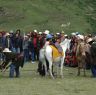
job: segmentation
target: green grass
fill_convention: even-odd
[[[9,71],[8,69],[3,76],[0,72],[0,95],[78,95],[76,94],[81,95],[95,95],[96,91],[96,79],[90,77],[91,75],[90,71],[87,71],[87,77],[83,77],[83,72],[82,75],[79,77],[76,76],[77,70],[76,68],[72,68],[64,67],[64,79],[59,78],[59,77],[54,80],[52,80],[49,76],[45,77],[40,77],[36,71],[37,67],[37,64],[33,64],[30,63],[26,64],[25,64],[24,68],[21,69],[21,77],[19,78],[15,78],[11,79],[8,77]]]
[[[0,30],[6,30],[8,31],[13,29],[14,30],[18,29],[19,27],[22,31],[26,32],[27,30],[28,32],[34,30],[32,29],[36,29],[40,31],[45,31],[43,30],[48,29],[52,32],[59,32],[62,30],[63,30],[67,33],[78,31],[81,32],[87,32],[95,30],[96,21],[95,18],[96,14],[95,16],[96,11],[95,8],[96,3],[95,0],[82,0],[84,1],[78,0],[26,0],[0,0]],[[70,26],[64,27],[62,29],[61,24],[66,24],[69,22],[71,23]],[[93,14],[90,16],[86,16],[86,14]],[[94,19],[91,18],[94,17]]]

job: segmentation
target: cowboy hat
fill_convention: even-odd
[[[37,30],[35,28],[34,32],[37,33]]]
[[[8,33],[12,34],[13,32],[13,30],[9,30],[11,31]]]
[[[77,37],[82,40],[84,40],[84,36],[79,34]]]
[[[4,35],[9,36],[10,34],[8,32]]]
[[[69,35],[66,34],[63,36],[67,37]]]
[[[60,35],[60,33],[55,33],[58,35]]]
[[[87,41],[88,44],[90,42],[94,40],[91,38],[90,37]]]
[[[37,33],[40,35],[43,33],[41,32]]]
[[[77,34],[73,32],[73,33],[70,34],[73,36],[75,36]]]
[[[9,50],[9,48],[6,48],[2,51],[5,52],[13,52]]]
[[[45,30],[44,34],[46,34],[46,35],[50,33],[50,31],[49,30]]]

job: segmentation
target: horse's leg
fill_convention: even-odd
[[[53,62],[49,61],[49,72],[52,79],[54,79],[54,77],[52,73],[52,63]]]
[[[63,79],[63,65],[62,63],[60,68],[61,68],[60,74]]]
[[[80,76],[80,64],[82,63],[78,62],[78,71],[77,76]]]
[[[86,71],[84,67],[84,76],[86,76]]]
[[[80,67],[78,67],[78,72],[77,76],[80,76]]]
[[[63,77],[63,70],[64,58],[61,58],[61,63],[60,70],[61,70],[60,73],[62,79]]]
[[[44,65],[45,69],[45,75],[48,75],[47,67],[45,63]]]
[[[58,64],[56,65],[57,71],[57,75],[56,76],[60,75],[59,74],[59,65]]]
[[[86,75],[86,64],[85,62],[83,67],[84,73],[84,78]]]
[[[43,62],[45,69],[45,75],[47,75],[48,74],[47,69],[46,60],[44,58]]]

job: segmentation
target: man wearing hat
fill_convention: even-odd
[[[37,46],[37,59],[39,59],[39,52],[42,47],[43,47],[45,42],[43,37],[42,32],[40,32],[38,33]]]
[[[34,48],[33,52],[32,57],[33,62],[31,63],[34,63],[34,61],[38,60],[37,47],[38,37],[37,33],[38,35],[37,30],[34,30],[33,36],[32,39],[33,46]]]
[[[46,34],[46,35],[50,33],[50,31],[49,30],[45,30],[44,34]]]
[[[25,34],[23,41],[23,48],[24,56],[24,60],[25,62],[29,61],[29,37],[26,35]]]
[[[3,51],[5,58],[5,62],[4,60],[5,65],[6,65],[4,69],[6,70],[6,67],[7,69],[9,65],[10,69],[9,77],[12,78],[14,77],[14,71],[16,73],[16,77],[19,77],[20,73],[19,68],[20,67],[13,63],[16,61],[13,61],[17,58],[17,54],[16,53],[12,53],[11,49],[10,51],[9,48],[5,48]],[[10,57],[9,58],[9,56],[10,56]],[[19,64],[20,64],[20,63],[19,62]]]
[[[96,41],[95,41],[91,39],[88,40],[88,41],[91,45],[91,50],[90,48],[91,54],[91,59],[92,57],[91,62],[91,67],[92,77],[95,77],[96,79]]]

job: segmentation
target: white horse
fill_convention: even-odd
[[[49,63],[49,72],[52,78],[54,79],[54,77],[52,73],[52,66],[53,64],[57,64],[57,75],[58,73],[58,69],[60,65],[60,74],[63,79],[63,67],[65,56],[65,54],[66,50],[70,48],[70,40],[68,39],[66,39],[61,43],[60,44],[63,50],[64,55],[61,57],[61,56],[56,58],[53,60],[52,52],[53,52],[51,47],[49,46],[51,45],[46,45],[44,49],[43,47],[40,51],[40,56],[39,57],[40,63],[41,61],[43,65],[44,63],[45,69],[45,74],[47,74],[47,69],[45,57]],[[58,65],[59,65],[59,66],[58,67]]]

